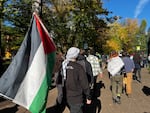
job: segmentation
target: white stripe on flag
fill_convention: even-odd
[[[45,55],[44,50],[42,43],[41,43],[35,55],[32,63],[31,66],[28,71],[25,77],[25,78],[22,83],[21,86],[18,91],[16,95],[14,100],[13,100],[14,102],[19,104],[27,108],[29,108],[41,85],[46,73],[46,63],[47,63],[46,61],[47,59]]]

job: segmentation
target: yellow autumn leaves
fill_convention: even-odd
[[[105,47],[109,50],[107,51],[115,50],[119,51],[123,49],[124,50],[129,51],[129,52],[133,50],[134,44],[135,39],[136,41],[136,34],[138,30],[138,25],[136,20],[134,20],[128,19],[124,24],[120,24],[117,22],[114,23],[109,25],[110,27],[110,28],[107,33],[108,33],[108,41],[107,39]]]

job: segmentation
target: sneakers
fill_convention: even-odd
[[[115,97],[117,98],[113,98],[113,103],[121,104],[121,100],[120,96]]]

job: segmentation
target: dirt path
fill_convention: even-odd
[[[94,99],[92,105],[88,106],[86,106],[86,110],[85,113],[150,113],[150,75],[147,70],[146,68],[142,68],[142,83],[140,83],[137,81],[133,80],[132,87],[133,85],[133,93],[131,98],[129,98],[124,94],[122,94],[121,103],[120,105],[116,104],[113,104],[111,95],[110,86],[110,80],[109,78],[106,69],[104,72],[104,76],[101,80],[101,78],[98,78],[97,85],[97,98]],[[30,113],[29,111],[20,106],[17,106],[13,103],[9,101],[3,101],[3,99],[0,103],[0,113]],[[47,113],[55,113],[55,111],[54,111],[56,107],[55,105],[55,101],[57,96],[57,89],[55,88],[51,90],[50,90],[48,99],[47,108]],[[69,111],[67,107],[66,108],[63,113],[69,113]]]

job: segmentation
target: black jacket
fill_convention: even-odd
[[[66,79],[64,85],[63,96],[65,96],[67,102],[69,103],[76,104],[83,103],[83,94],[87,97],[85,98],[91,99],[89,85],[87,77],[85,72],[82,66],[76,62],[74,62],[70,61],[67,66],[66,77]],[[63,82],[60,82],[60,78],[58,83],[57,81],[57,84],[62,84],[63,86]],[[62,81],[64,81],[63,79],[63,75],[61,75]]]
[[[92,84],[93,84],[94,80],[92,69],[91,65],[86,59],[83,55],[79,55],[77,59],[77,62],[82,65],[86,73],[88,80],[89,83]]]

